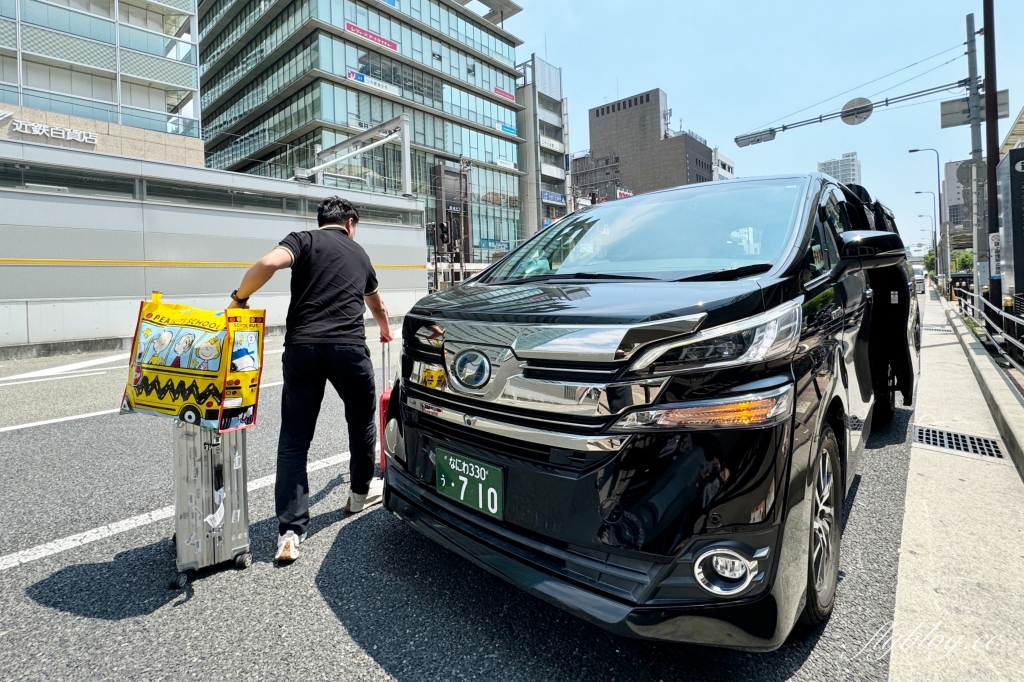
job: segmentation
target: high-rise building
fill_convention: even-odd
[[[517,90],[517,100],[526,107],[518,114],[518,133],[527,140],[519,146],[520,169],[528,174],[520,181],[520,204],[522,208],[522,237],[528,237],[566,214],[569,209],[569,180],[565,160],[569,142],[568,117],[568,101],[563,96],[561,69],[549,64],[535,55],[518,67],[522,75],[521,84]]]
[[[816,163],[818,172],[824,173],[833,177],[841,183],[846,184],[862,184],[861,164],[856,152],[842,154],[841,158],[828,160]]]
[[[514,241],[520,234],[518,147],[517,121],[515,49],[522,42],[502,28],[503,21],[521,11],[511,0],[482,0],[491,10],[481,17],[456,0],[281,0],[209,0],[200,8],[199,27],[204,136],[208,167],[282,178],[292,177],[296,168],[313,168],[319,151],[329,149],[347,138],[406,113],[411,116],[413,193],[427,201],[427,222],[448,222],[468,237],[463,244],[466,258],[485,260],[496,243]],[[329,168],[322,179],[325,185],[390,193],[401,193],[401,155],[398,143],[378,147]]]
[[[713,180],[717,181],[720,180],[734,179],[736,177],[735,172],[735,166],[733,161],[721,154],[717,146],[712,151]]]
[[[586,154],[575,155],[571,162],[574,187],[578,187],[581,196],[597,195],[598,201],[614,199],[692,183],[712,181],[714,174],[711,149],[703,138],[691,131],[677,131],[670,127],[672,112],[668,107],[667,94],[658,88],[589,110],[590,148]]]
[[[4,0],[0,2],[0,138],[162,161],[202,165],[202,147],[199,137],[197,30],[195,0]]]

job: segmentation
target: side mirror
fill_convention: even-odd
[[[905,247],[899,235],[895,233],[882,231],[847,231],[838,235],[839,261],[833,275],[838,279],[849,273],[861,270],[892,266],[902,262],[906,257]]]

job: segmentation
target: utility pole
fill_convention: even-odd
[[[999,124],[998,107],[994,18],[994,0],[983,0],[984,20],[985,88],[987,154],[987,199],[988,211],[987,230],[983,231],[982,249],[976,257],[985,283],[990,283],[989,242],[989,234],[999,233],[998,216],[997,168],[1000,160]],[[989,301],[1001,308],[1001,292],[995,290],[997,282],[991,282]]]
[[[982,162],[981,101],[978,85],[979,81],[977,63],[976,32],[973,14],[968,14],[966,19],[967,25],[967,36],[969,79],[968,102],[972,144],[970,189],[972,210],[971,215],[973,242],[975,256],[974,263],[974,277],[975,287],[974,306],[976,317],[980,317],[982,288],[981,279],[980,256],[982,244],[987,244],[987,234],[983,237],[979,234],[980,226],[979,216],[982,208],[982,204],[978,195],[978,170]],[[947,249],[950,253],[951,263],[951,250],[947,239]],[[984,280],[987,284],[987,275]]]

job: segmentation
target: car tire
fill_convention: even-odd
[[[872,420],[874,427],[879,428],[887,428],[891,423],[895,414],[896,408],[896,391],[892,390],[896,384],[896,379],[894,370],[892,366],[887,365],[886,390],[882,391],[875,390],[875,403]]]
[[[818,451],[811,472],[813,484],[811,505],[812,509],[806,599],[805,607],[800,619],[804,625],[816,626],[828,620],[833,610],[837,591],[840,553],[843,494],[838,441],[831,427],[826,426],[822,434]]]

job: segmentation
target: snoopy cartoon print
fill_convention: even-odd
[[[220,363],[214,361],[220,357],[221,353],[221,347],[220,340],[215,336],[205,341],[197,347],[195,353],[198,359],[193,359],[192,363],[195,368],[205,371],[216,371]]]
[[[181,361],[183,356],[189,352],[195,340],[195,335],[192,333],[186,333],[179,338],[173,349],[175,357],[170,366],[173,367],[181,367]]]
[[[157,365],[161,365],[165,364],[161,356],[170,344],[174,334],[170,330],[165,330],[156,336],[150,343],[149,348],[151,352],[148,358],[144,362],[144,364]]]
[[[232,354],[231,363],[231,372],[237,372],[252,371],[257,369],[257,365],[255,355],[248,349],[244,347],[236,349]]]

